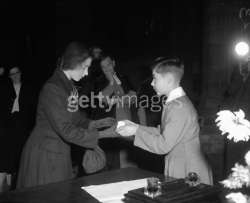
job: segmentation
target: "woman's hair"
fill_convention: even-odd
[[[151,69],[157,73],[162,74],[170,73],[174,75],[176,79],[180,81],[182,79],[184,72],[184,65],[182,61],[180,59],[176,58],[170,59],[164,57],[160,57],[156,59],[151,66]]]
[[[109,59],[114,60],[114,58],[111,54],[107,53],[103,53],[101,57],[101,61],[105,60],[107,58],[111,58]]]
[[[76,68],[78,64],[82,63],[83,62],[89,57],[90,57],[88,49],[82,44],[78,42],[71,42],[66,48],[61,58],[60,62],[60,66],[62,70],[72,70]]]

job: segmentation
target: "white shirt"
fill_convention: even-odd
[[[16,93],[16,97],[12,108],[12,112],[10,113],[19,112],[19,104],[18,99],[19,101],[19,96],[21,85],[21,83],[12,84],[14,85],[14,88]]]
[[[161,119],[162,121],[165,115],[165,108],[169,108],[165,105],[172,101],[186,95],[186,94],[182,87],[181,88],[180,86],[176,88],[171,91],[170,92],[168,97],[166,101],[164,106],[163,107],[162,115]]]
[[[186,95],[186,94],[182,87],[178,86],[180,87],[178,87],[174,89],[170,92],[168,97],[165,103],[166,104],[178,98]]]

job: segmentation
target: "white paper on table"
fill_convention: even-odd
[[[124,197],[124,193],[125,195],[128,191],[140,188],[145,187],[147,183],[147,178],[143,179],[141,179],[129,181],[125,181],[113,183],[98,185],[93,185],[85,187],[80,187],[87,192],[99,201],[101,202],[108,203],[120,203]]]

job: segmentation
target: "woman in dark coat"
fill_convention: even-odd
[[[45,184],[70,179],[73,177],[72,164],[70,154],[70,143],[72,143],[89,149],[93,149],[97,147],[98,137],[103,136],[105,133],[98,132],[95,128],[98,122],[94,124],[84,117],[82,117],[80,111],[78,111],[78,103],[75,107],[71,101],[79,101],[77,97],[77,92],[71,80],[79,81],[83,77],[88,74],[88,68],[91,63],[91,58],[86,48],[85,48],[78,43],[71,43],[64,53],[60,67],[56,69],[53,75],[45,84],[40,94],[37,112],[36,125],[23,150],[17,184],[18,188],[23,187],[27,187]],[[113,125],[106,119],[107,122],[101,123],[108,126]],[[72,100],[68,100],[71,95]]]

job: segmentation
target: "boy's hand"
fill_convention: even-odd
[[[127,136],[131,136],[135,135],[136,132],[139,126],[139,125],[128,120],[122,120],[124,121],[119,121],[117,127],[116,132],[122,136],[127,137]]]

